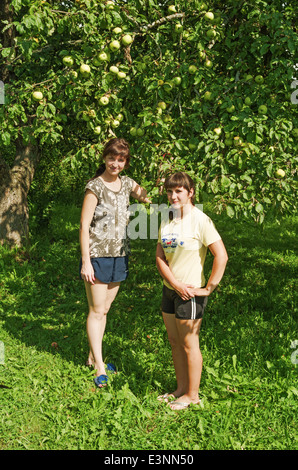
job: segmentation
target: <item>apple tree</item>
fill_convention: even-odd
[[[92,176],[99,162],[102,146],[106,140],[114,136],[126,138],[130,142],[133,157],[130,174],[150,191],[154,203],[161,197],[164,178],[171,171],[184,170],[195,178],[199,202],[209,201],[218,212],[224,211],[231,217],[246,217],[261,222],[268,216],[280,217],[295,211],[296,187],[296,161],[298,133],[296,64],[297,34],[295,27],[297,12],[291,2],[275,0],[212,0],[206,1],[122,0],[3,0],[0,7],[0,79],[4,84],[5,100],[0,106],[0,240],[19,245],[28,234],[28,193],[37,168],[42,168],[48,185],[57,186],[57,179],[48,177],[62,168],[80,183]],[[37,185],[44,186],[46,181],[39,176]]]

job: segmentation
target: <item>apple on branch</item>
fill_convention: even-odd
[[[117,66],[113,65],[111,67],[110,65],[109,71],[114,74],[118,74],[119,70]]]
[[[109,59],[109,57],[107,53],[103,51],[104,52],[99,53],[97,56],[98,60],[102,61],[102,62],[110,60]]]
[[[204,16],[204,18],[210,21],[213,21],[214,20],[214,16],[213,12],[206,12]]]
[[[43,93],[39,91],[34,91],[32,94],[32,98],[36,101],[41,101],[43,98]]]
[[[275,173],[276,177],[281,178],[283,178],[285,175],[285,171],[282,169],[278,169]]]
[[[84,64],[83,63],[80,67],[80,71],[84,76],[88,76],[90,74],[91,70],[89,66],[90,65]]]
[[[121,40],[123,45],[126,46],[130,45],[133,41],[133,39],[131,35],[127,34],[123,36]]]
[[[108,96],[102,96],[99,101],[100,105],[104,106],[108,105],[109,101],[109,100]]]
[[[188,69],[189,73],[194,74],[196,73],[197,69],[198,68],[194,65],[190,65]]]
[[[63,59],[63,61],[64,65],[68,66],[72,66],[74,62],[73,58],[70,56],[65,56]]]
[[[126,73],[122,71],[119,71],[117,74],[118,78],[121,79],[122,79],[126,78]]]
[[[267,115],[267,106],[265,105],[260,105],[258,109],[259,114],[265,115],[266,113]]]
[[[120,49],[120,42],[118,40],[114,40],[110,42],[109,46],[110,50],[114,52]]]
[[[183,31],[183,27],[181,23],[176,23],[175,26],[175,32],[177,33],[181,33]]]
[[[176,13],[176,9],[175,5],[171,5],[169,6],[168,7],[168,13],[172,14]]]
[[[257,75],[255,78],[255,82],[258,84],[259,84],[263,83],[264,79],[265,78],[261,75]]]

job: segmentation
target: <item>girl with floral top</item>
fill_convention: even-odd
[[[121,172],[129,166],[130,156],[129,144],[122,138],[114,138],[106,143],[103,152],[104,165],[100,166],[95,175],[87,184],[85,188],[85,195],[82,208],[80,226],[80,243],[81,251],[80,274],[85,283],[89,312],[87,320],[87,333],[90,346],[90,350],[87,365],[93,365],[96,371],[95,384],[99,387],[104,386],[108,380],[102,355],[102,341],[105,329],[107,314],[119,290],[120,282],[126,279],[128,275],[128,257],[130,249],[126,231],[129,218],[128,208],[130,196],[144,203],[150,202],[144,189],[139,186],[135,181],[127,176],[120,176]]]

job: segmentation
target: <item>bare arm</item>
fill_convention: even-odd
[[[139,201],[140,202],[147,203],[151,203],[151,202],[150,198],[148,198],[146,190],[136,183],[135,183],[132,190],[131,195],[133,197]]]
[[[176,280],[169,267],[165,257],[164,251],[160,243],[158,242],[156,252],[156,264],[157,268],[163,279],[167,281],[183,300],[189,300],[190,298],[195,296],[193,289],[181,282]]]
[[[214,290],[220,282],[223,276],[228,259],[228,255],[221,239],[208,247],[214,257],[211,275],[205,288],[195,288],[176,280],[169,267],[165,257],[163,249],[160,243],[157,244],[156,255],[156,262],[157,268],[161,275],[173,288],[180,296],[183,300],[187,300],[195,296],[209,296]]]
[[[220,282],[223,276],[226,266],[228,260],[228,256],[223,242],[224,241],[220,240],[208,246],[210,251],[214,257],[213,261],[212,270],[206,286],[205,288],[198,288],[194,289],[195,295],[200,296],[209,296],[213,292]]]
[[[82,260],[82,264],[81,275],[83,279],[92,284],[94,284],[95,279],[94,272],[90,259],[89,248],[89,229],[93,216],[97,203],[97,198],[93,192],[87,189],[84,199],[81,213],[80,228],[80,236],[79,234],[81,251]]]

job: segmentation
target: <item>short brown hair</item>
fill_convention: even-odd
[[[195,194],[195,186],[194,182],[190,176],[187,173],[183,172],[178,172],[168,176],[165,182],[164,186],[166,190],[171,189],[178,187],[182,187],[186,189],[189,193],[192,188],[193,192],[193,195],[191,199],[191,202],[194,206]]]

